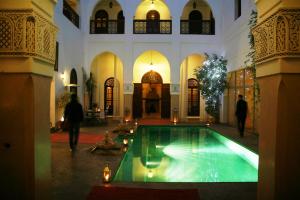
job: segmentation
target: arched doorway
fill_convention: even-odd
[[[145,117],[160,118],[161,108],[160,110],[160,105],[162,84],[163,82],[161,77],[160,74],[152,70],[148,72],[143,76],[141,81],[142,85],[142,103],[143,109],[142,107],[143,113],[143,117]]]
[[[124,24],[125,18],[123,14],[123,13],[122,9],[118,14],[118,18],[117,29],[117,33],[119,34],[124,33]]]
[[[160,15],[158,11],[154,10],[150,10],[147,14],[146,16],[147,22],[146,29],[148,34],[149,33],[160,33]]]
[[[188,79],[188,116],[199,116],[200,100],[199,89],[199,84],[198,80],[194,79],[195,78],[192,78]]]
[[[145,74],[142,78],[141,83],[134,83],[133,106],[133,118],[170,118],[170,84],[164,84],[160,74],[155,71],[151,70]]]
[[[73,93],[77,94],[77,74],[75,69],[73,69],[71,70],[70,79],[70,92]]]
[[[194,11],[190,12],[189,17],[189,30],[190,34],[198,34],[202,33],[202,16],[201,12],[197,10],[192,10]]]
[[[104,10],[100,10],[96,12],[95,17],[96,23],[95,32],[98,33],[108,33],[108,13]]]
[[[108,78],[105,82],[104,87],[104,103],[106,115],[113,115],[113,94],[114,82],[114,78],[110,77],[112,78]]]

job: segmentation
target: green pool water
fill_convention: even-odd
[[[213,131],[204,127],[194,126],[140,126],[137,130],[136,135],[130,141],[130,145],[113,179],[114,182],[257,182],[258,176],[258,156],[254,153],[236,143]]]

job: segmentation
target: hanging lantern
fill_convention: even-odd
[[[107,163],[106,166],[103,171],[103,182],[105,183],[109,183],[111,179],[111,170],[108,165]]]

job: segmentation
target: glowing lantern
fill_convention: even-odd
[[[128,144],[128,139],[126,138],[123,139],[123,143],[126,147]]]
[[[154,175],[152,170],[151,169],[148,171],[148,175],[147,173],[148,178],[152,178],[153,176]]]
[[[130,134],[133,134],[134,132],[134,130],[132,129],[130,129]]]
[[[103,171],[103,182],[105,183],[109,183],[111,178],[111,170],[108,165],[109,164],[107,164]]]
[[[64,121],[64,117],[62,115],[61,119],[62,123]]]

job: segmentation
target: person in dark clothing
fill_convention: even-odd
[[[71,151],[75,150],[78,142],[79,133],[80,127],[80,123],[83,119],[83,110],[81,104],[78,102],[76,94],[72,94],[71,97],[71,101],[66,105],[64,113],[64,117],[67,122],[68,120],[69,126],[69,141],[70,149]]]
[[[245,136],[244,135],[244,131],[245,123],[247,115],[248,108],[247,103],[244,99],[243,101],[243,95],[238,95],[239,100],[237,102],[236,108],[236,112],[235,114],[237,118],[238,128],[241,137]]]

